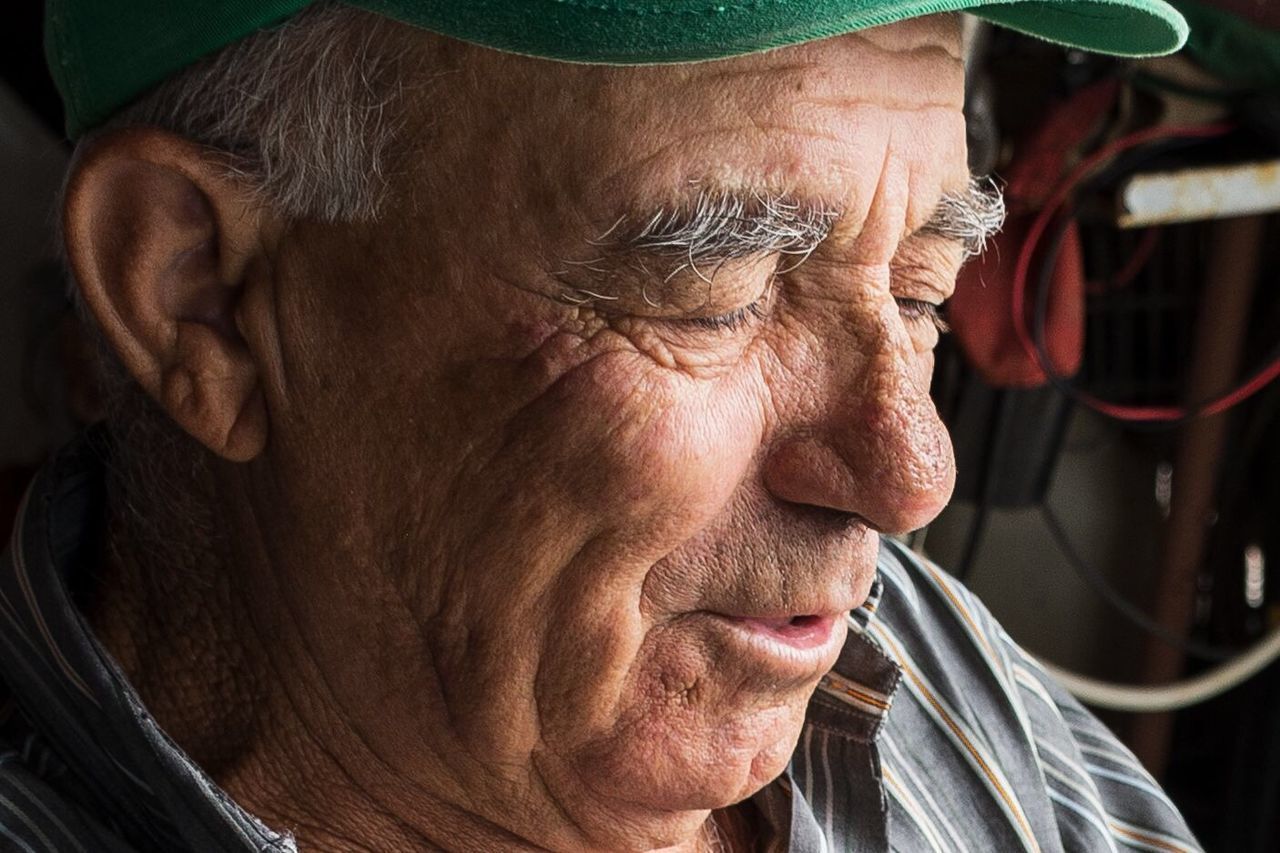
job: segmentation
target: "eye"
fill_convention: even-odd
[[[707,329],[731,331],[741,328],[749,322],[763,317],[764,313],[761,300],[726,314],[715,316],[688,318],[680,322],[692,324]]]
[[[944,316],[944,305],[932,303],[924,300],[909,298],[896,298],[901,315],[909,321],[914,322],[920,322],[932,324],[940,334],[950,333],[951,329]]]

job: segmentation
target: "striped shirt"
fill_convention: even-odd
[[[805,725],[788,771],[753,797],[783,849],[805,853],[833,851],[1189,851],[1200,850],[1175,807],[1125,748],[1012,641],[977,600],[955,580],[887,538],[880,549],[877,578],[868,602],[849,616],[850,636],[833,671],[825,676],[810,703]],[[50,851],[295,851],[291,836],[267,827],[231,800],[157,725],[108,653],[92,634],[75,603],[94,583],[104,496],[100,442],[81,441],[59,454],[36,478],[20,510],[9,546],[0,561],[0,673],[6,698],[0,717],[0,849],[35,853]]]

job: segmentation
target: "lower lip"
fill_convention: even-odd
[[[725,635],[745,661],[751,661],[753,666],[780,683],[807,683],[830,669],[843,643],[843,632],[839,630],[839,620],[829,616],[802,617],[791,620],[777,620],[748,617],[735,617],[716,614],[713,620],[725,629]]]
[[[788,620],[772,620],[753,618],[736,618],[730,617],[730,621],[738,622],[751,631],[761,635],[770,640],[800,650],[805,650],[825,646],[830,643],[835,625],[835,619],[831,617],[817,616],[803,616]]]

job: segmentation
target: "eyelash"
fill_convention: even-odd
[[[688,322],[707,329],[732,331],[741,327],[750,319],[759,319],[764,317],[761,300],[726,314],[716,316],[689,318]]]
[[[943,305],[922,300],[907,298],[897,298],[897,303],[901,312],[908,320],[929,322],[942,334],[947,334],[952,330],[943,315]],[[741,327],[749,319],[759,319],[764,317],[760,301],[723,315],[707,317],[690,318],[688,322],[707,329],[732,331]]]
[[[931,323],[942,335],[950,332],[951,328],[944,318],[944,304],[936,304],[923,300],[907,298],[897,298],[897,302],[900,310],[907,319],[913,321],[925,321]]]

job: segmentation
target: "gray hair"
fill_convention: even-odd
[[[104,132],[127,127],[156,126],[202,144],[267,205],[285,217],[337,222],[376,219],[384,199],[403,113],[395,107],[403,84],[399,67],[404,39],[396,36],[397,25],[383,17],[332,2],[319,2],[274,28],[252,34],[180,72],[114,116],[82,141],[81,150]]]
[[[964,247],[966,257],[978,256],[985,248],[989,240],[1001,230],[1006,217],[1006,205],[1002,190],[994,178],[972,178],[963,191],[944,194],[929,221],[921,228],[921,232],[959,241]]]
[[[773,253],[808,254],[826,237],[838,216],[837,211],[796,201],[787,195],[752,191],[747,194],[724,191],[701,192],[690,209],[666,208],[657,211],[634,233],[626,236],[629,247],[653,254],[687,258],[691,261],[716,262]]]
[[[711,262],[775,253],[808,256],[827,237],[839,218],[842,211],[825,205],[802,202],[787,194],[750,190],[743,192],[715,190],[698,193],[692,205],[661,208],[645,220],[633,234],[625,231],[625,218],[592,243],[603,245],[608,238],[647,253]],[[979,254],[989,239],[1001,229],[1006,214],[1002,192],[993,179],[972,177],[962,190],[945,193],[920,231],[962,243],[968,256]]]

